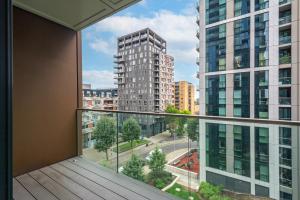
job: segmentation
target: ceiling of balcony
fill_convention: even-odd
[[[45,18],[70,28],[77,31],[82,29],[103,19],[108,16],[133,4],[141,0],[13,0],[14,5],[20,8],[28,11]]]

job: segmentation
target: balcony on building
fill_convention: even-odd
[[[291,28],[289,27],[282,29],[279,31],[279,45],[282,46],[291,45]]]
[[[292,0],[279,0],[279,5],[282,6],[288,4],[290,4]]]
[[[284,65],[291,64],[292,58],[291,51],[291,47],[289,46],[287,47],[279,48],[279,65]]]
[[[285,7],[281,8],[280,7],[279,14],[279,25],[282,26],[288,24],[292,23],[291,22],[291,10],[290,6]]]

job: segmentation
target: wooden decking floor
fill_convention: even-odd
[[[14,178],[13,183],[13,187],[14,191],[13,196],[15,200],[81,200],[79,199],[88,200],[169,200],[178,199],[170,195],[143,183],[137,181],[120,174],[116,174],[109,170],[101,167],[80,157],[76,157],[71,159],[54,164]]]

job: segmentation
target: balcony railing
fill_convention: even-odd
[[[291,105],[291,97],[279,97],[279,104],[282,105]]]
[[[287,16],[280,17],[279,20],[279,25],[281,25],[286,24],[291,22],[291,15],[287,15]]]
[[[291,84],[291,77],[279,77],[279,83],[282,85],[286,85]]]
[[[290,64],[291,62],[291,56],[285,55],[287,56],[280,56],[279,59],[279,64]]]
[[[290,3],[292,1],[290,0],[279,0],[279,5],[284,5],[282,4]]]
[[[291,43],[291,36],[281,36],[279,39],[279,44],[281,45]]]
[[[231,158],[242,156],[245,162],[252,163],[259,168],[261,162],[266,166],[277,169],[282,162],[287,163],[289,161],[272,162],[269,158],[281,159],[279,153],[275,148],[279,147],[271,144],[277,140],[278,145],[283,138],[279,138],[279,131],[281,127],[290,127],[293,137],[300,137],[299,129],[294,127],[300,126],[300,122],[274,120],[236,118],[190,115],[144,112],[118,111],[79,109],[77,115],[80,123],[78,145],[82,153],[83,157],[113,170],[117,173],[123,174],[148,184],[164,191],[180,196],[180,192],[171,192],[180,188],[190,195],[199,195],[199,183],[206,180],[202,179],[201,173],[213,168],[215,173],[222,175],[225,171],[229,177],[237,177],[234,172],[249,170],[246,166],[240,166],[239,170],[234,170],[234,165],[225,166],[232,161]],[[89,132],[84,130],[86,118],[94,120],[95,127],[89,128]],[[237,126],[242,127],[241,131],[242,136],[237,142],[233,136]],[[233,145],[240,145],[241,151],[227,151],[228,144]],[[263,131],[263,145],[261,137],[255,136],[261,134],[256,128],[266,127],[267,132]],[[261,180],[267,180],[272,175],[265,172],[264,177],[260,175]],[[145,103],[136,101],[134,105],[138,108]],[[250,152],[250,145],[258,149]],[[254,135],[255,138],[250,140],[250,135]],[[264,152],[259,149],[271,149]],[[224,189],[231,185],[223,185]],[[261,146],[256,147],[257,141]],[[217,186],[223,184],[216,182]],[[241,178],[241,182],[243,175],[238,174]],[[162,161],[157,163],[157,159]]]

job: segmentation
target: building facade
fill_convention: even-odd
[[[175,82],[175,107],[180,110],[187,110],[191,112],[193,114],[195,114],[195,88],[193,84],[186,81],[177,81],[179,82]]]
[[[237,0],[233,1],[225,0],[200,0],[197,9],[199,13],[197,20],[199,27],[197,34],[199,41],[197,48],[199,55],[197,62],[199,66],[200,115],[236,117],[278,120],[289,120],[298,121],[300,116],[299,102],[300,89],[299,50],[300,4],[299,0]],[[241,124],[217,124],[212,122],[200,125],[200,162],[204,170],[200,171],[201,180],[205,180],[222,185],[229,189],[261,196],[266,196],[276,199],[299,199],[299,156],[299,131],[297,127],[288,127],[261,125],[257,124],[245,126]]]
[[[82,90],[83,96],[83,107],[86,108],[93,108],[107,110],[117,110],[118,108],[118,90],[115,88],[111,88],[113,89],[84,89]]]
[[[118,85],[119,105],[119,110],[132,111],[159,112],[163,112],[168,104],[174,104],[174,60],[172,56],[167,55],[167,42],[150,29],[147,28],[118,38],[118,45],[117,54],[115,58],[116,67],[115,65],[116,83]]]
[[[197,34],[199,38],[199,49],[201,49],[198,60],[199,65],[200,91],[200,115],[206,115],[236,117],[289,120],[299,120],[299,106],[300,84],[298,80],[300,75],[299,64],[299,1],[293,0],[276,0],[252,1],[248,0],[224,1],[212,0],[214,1],[207,1],[201,0],[199,8],[199,30]]]

